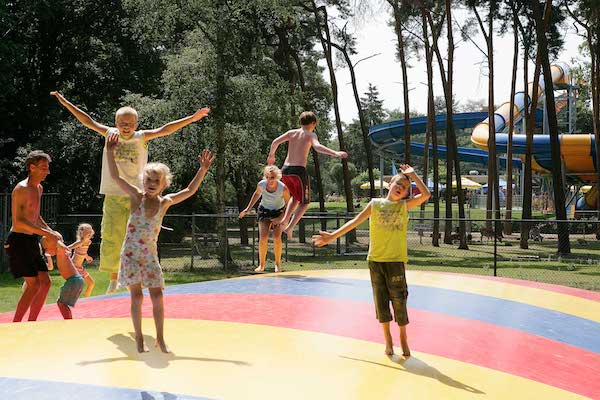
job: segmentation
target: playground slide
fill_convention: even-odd
[[[572,182],[596,182],[595,167],[596,163],[595,142],[593,135],[589,134],[564,134],[559,136],[561,154],[567,173],[567,181]],[[550,139],[548,135],[534,135],[533,140],[533,161],[532,166],[537,173],[549,173],[552,167]],[[505,128],[509,120],[510,112],[510,102],[506,102],[497,109],[494,116],[496,131],[496,142],[498,154],[507,151],[508,135],[499,133]],[[489,132],[489,119],[487,118],[474,127],[471,139],[474,144],[482,149],[487,150],[487,143]],[[568,67],[564,65],[551,65],[553,84],[559,88],[570,84],[570,75]],[[521,120],[525,101],[525,92],[516,92],[513,113],[516,123]],[[513,155],[525,155],[526,136],[522,134],[513,135]],[[539,76],[538,99],[544,96],[545,90],[543,76]],[[532,99],[533,89],[533,83],[529,82],[527,97]]]
[[[373,144],[380,150],[392,155],[405,153],[404,136],[404,120],[398,120],[371,127],[369,136]],[[472,128],[483,120],[489,114],[486,112],[473,112],[469,113],[460,113],[454,114],[454,124],[457,129],[465,129]],[[462,147],[458,149],[459,157],[462,161],[487,165],[488,157],[487,151],[473,148],[464,148]],[[426,132],[427,117],[418,117],[410,119],[410,135]],[[423,143],[417,143],[411,140],[411,154],[422,156],[425,151],[425,147]],[[441,114],[436,116],[436,130],[443,131],[446,127],[446,114]],[[438,148],[438,154],[441,160],[446,157],[446,147],[440,145]],[[521,167],[522,162],[520,158],[513,158],[513,166],[517,168]],[[504,168],[506,164],[506,157],[501,157],[500,162]],[[538,115],[541,121],[541,114]],[[430,152],[433,146],[430,145]]]

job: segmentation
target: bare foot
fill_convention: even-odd
[[[407,343],[402,343],[403,356],[408,357],[412,356],[411,355],[411,353],[409,347]]]
[[[385,351],[385,353],[383,354],[390,356],[394,354],[394,351],[392,346],[386,346]]]
[[[164,353],[170,353],[170,349],[169,349],[164,341],[165,340],[157,340],[155,344],[155,347],[160,348],[160,350]]]
[[[147,346],[145,345],[143,337],[136,337],[135,339],[138,353],[142,353],[149,352],[149,350]]]
[[[280,266],[279,265],[275,265],[275,267],[274,272],[277,273],[282,271]]]
[[[116,293],[117,287],[117,281],[115,280],[110,280],[110,282],[106,292],[106,294],[112,294]]]
[[[260,266],[260,265],[253,271],[258,272],[264,272],[265,266]]]

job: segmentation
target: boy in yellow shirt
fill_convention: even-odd
[[[400,166],[401,172],[394,176],[391,181],[387,198],[372,199],[362,212],[332,233],[321,231],[319,235],[314,235],[312,239],[316,246],[321,247],[352,230],[369,218],[370,239],[368,257],[369,267],[377,318],[381,324],[386,344],[385,355],[394,355],[393,344],[389,323],[392,319],[389,307],[390,300],[393,307],[395,319],[400,328],[400,340],[404,356],[410,356],[410,351],[407,340],[406,327],[408,323],[407,306],[408,291],[405,274],[405,265],[408,261],[407,244],[408,210],[419,206],[430,198],[430,192],[411,166],[404,164]],[[416,183],[420,193],[412,198],[404,200],[409,194],[412,179]]]
[[[115,153],[115,157],[120,175],[129,183],[141,189],[142,185],[140,178],[142,171],[148,160],[147,142],[156,138],[169,135],[186,126],[202,119],[209,114],[210,108],[205,107],[198,110],[192,115],[169,123],[159,128],[148,130],[138,130],[138,115],[136,110],[130,107],[123,107],[117,110],[115,117],[115,127],[109,127],[94,120],[86,113],[71,103],[55,90],[51,94],[86,127],[105,137],[119,137],[119,143]],[[104,149],[102,165],[100,193],[105,195],[101,228],[100,265],[98,270],[110,273],[110,282],[106,294],[116,292],[118,274],[120,263],[120,253],[126,231],[126,227],[130,212],[130,200],[128,195],[117,185],[108,172],[106,148]]]

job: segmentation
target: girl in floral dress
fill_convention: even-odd
[[[131,295],[131,313],[135,334],[135,338],[138,352],[147,352],[149,348],[145,346],[141,327],[142,321],[141,307],[143,300],[142,288],[148,287],[153,307],[153,313],[156,329],[156,347],[167,354],[169,350],[164,339],[164,315],[163,294],[164,280],[158,258],[157,241],[162,221],[168,208],[183,201],[196,193],[214,159],[210,151],[204,150],[199,157],[200,167],[195,176],[186,188],[176,193],[162,195],[163,190],[171,183],[172,176],[168,167],[161,163],[148,163],[143,170],[143,190],[139,189],[120,177],[114,157],[114,152],[118,145],[118,137],[110,138],[106,142],[109,170],[112,177],[117,183],[130,197],[131,209],[126,235],[121,252],[121,264],[118,277],[119,287],[128,287]]]

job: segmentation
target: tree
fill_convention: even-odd
[[[543,15],[538,1],[533,1],[532,5],[535,22],[537,42],[538,42],[538,53],[543,70],[545,87],[545,104],[548,121],[552,158],[552,171],[555,207],[556,219],[562,221],[567,219],[565,204],[565,199],[564,186],[562,174],[562,164],[560,152],[560,146],[552,79],[549,59],[548,54],[548,40],[546,36],[547,24],[545,21],[549,21],[552,11],[552,4],[551,0],[546,0]],[[569,227],[566,223],[558,223],[558,234],[559,238],[558,251],[561,254],[570,254]]]
[[[458,197],[460,249],[468,249],[466,237],[466,230],[464,204],[464,193],[462,189],[461,175],[453,117],[453,69],[454,47],[452,20],[452,7],[451,0],[445,0],[445,9],[448,45],[447,62],[447,70],[444,66],[437,39],[435,35],[433,37],[433,43],[432,47],[437,59],[444,90],[444,95],[446,102],[446,121],[447,169],[446,178],[447,188],[452,187],[452,169],[454,168],[457,186]],[[446,190],[446,218],[444,240],[445,243],[451,244],[452,224],[452,198],[450,190]],[[430,29],[434,29],[434,24],[429,10],[425,10]]]
[[[370,198],[374,198],[376,195],[374,181],[372,148],[368,136],[368,128],[358,91],[355,72],[355,68],[360,62],[365,60],[366,58],[359,60],[353,64],[350,55],[352,54],[356,54],[356,50],[354,48],[354,38],[351,37],[346,30],[347,25],[336,33],[342,43],[341,45],[333,42],[330,45],[340,51],[343,56],[350,73],[353,92],[357,108],[365,153],[367,161],[367,169],[369,176],[369,181],[370,185],[369,194]]]

